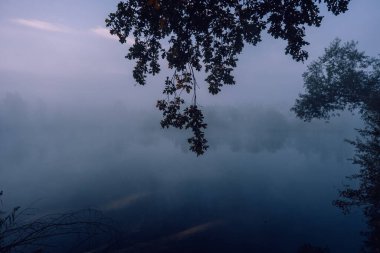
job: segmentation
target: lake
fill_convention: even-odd
[[[292,114],[269,108],[250,107],[239,109],[224,107],[206,107],[205,112],[209,127],[206,132],[211,147],[204,156],[197,157],[187,150],[186,132],[160,129],[158,112],[132,109],[117,103],[101,107],[50,106],[44,103],[29,104],[16,94],[9,94],[3,99],[0,114],[0,185],[4,193],[2,200],[4,209],[20,206],[24,208],[33,207],[35,215],[91,208],[101,210],[105,216],[110,217],[122,232],[118,252],[295,252],[304,244],[330,248],[330,252],[358,252],[364,238],[359,233],[366,228],[364,219],[359,208],[346,216],[332,204],[343,184],[351,182],[345,178],[359,169],[346,159],[353,157],[353,148],[343,139],[354,138],[356,134],[354,128],[360,126],[358,119],[347,114],[328,123],[317,121],[306,123],[297,120]],[[49,252],[58,252],[52,248]]]

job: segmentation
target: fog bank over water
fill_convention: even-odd
[[[338,247],[338,239],[331,240],[329,236],[343,233],[346,238],[354,238],[351,247],[359,246],[359,230],[362,226],[358,215],[343,216],[330,204],[337,196],[337,191],[356,168],[347,159],[353,156],[352,147],[344,142],[344,138],[353,138],[356,134],[353,128],[360,126],[359,121],[350,115],[334,119],[329,123],[318,121],[307,123],[297,120],[291,113],[285,114],[273,108],[253,107],[238,108],[220,106],[204,107],[205,115],[209,126],[206,133],[211,148],[205,155],[197,158],[187,147],[187,132],[163,129],[159,125],[160,113],[153,110],[131,108],[119,102],[108,105],[53,104],[45,101],[29,102],[17,93],[8,93],[0,100],[0,184],[5,193],[4,202],[9,208],[16,205],[27,206],[32,205],[43,212],[93,207],[123,218],[126,228],[140,231],[164,224],[170,221],[177,226],[196,226],[200,224],[224,224],[226,231],[234,228],[243,233],[241,237],[256,234],[262,248],[272,233],[289,233],[278,240],[292,248],[310,239],[325,246],[327,241],[332,248]],[[253,225],[248,230],[243,224]]]
[[[10,93],[1,99],[0,120],[1,151],[0,156],[2,179],[4,185],[14,185],[13,180],[20,180],[33,189],[33,183],[39,183],[42,188],[64,186],[63,178],[71,183],[83,184],[78,178],[96,178],[96,173],[108,173],[112,176],[115,171],[128,174],[127,170],[139,174],[147,174],[152,178],[170,180],[176,177],[201,176],[208,173],[212,176],[222,167],[228,166],[237,171],[242,167],[252,167],[253,171],[270,174],[267,168],[255,168],[259,163],[261,167],[280,167],[273,171],[276,175],[286,175],[293,166],[300,166],[308,160],[311,167],[317,167],[324,163],[339,164],[343,166],[352,166],[345,160],[353,155],[352,147],[343,141],[347,138],[353,138],[355,134],[354,127],[360,125],[350,116],[334,119],[329,123],[318,121],[306,124],[291,116],[280,113],[274,109],[253,107],[248,108],[206,107],[205,112],[209,127],[206,132],[210,145],[210,150],[205,156],[196,158],[194,154],[188,151],[187,138],[188,133],[171,129],[161,129],[159,124],[160,116],[159,112],[128,108],[121,103],[106,107],[66,106],[53,106],[42,101],[33,104],[27,102],[18,94]],[[322,170],[332,174],[348,175],[350,171],[339,171],[321,166],[319,173],[323,175]],[[310,167],[301,169],[306,173],[312,171]],[[52,183],[51,178],[61,179]],[[288,165],[282,169],[284,160]],[[103,180],[102,176],[95,180]]]
[[[9,140],[9,144],[17,146],[17,138],[27,145],[32,143],[36,147],[51,148],[49,152],[56,149],[63,151],[74,148],[86,150],[105,149],[107,145],[115,145],[115,150],[109,150],[116,155],[127,150],[127,154],[135,153],[132,149],[159,147],[163,145],[167,146],[168,151],[156,149],[160,154],[185,153],[184,157],[191,159],[192,155],[187,153],[187,137],[190,133],[173,129],[162,129],[159,124],[161,115],[158,111],[132,108],[118,101],[110,105],[75,105],[49,104],[42,100],[32,103],[25,100],[17,93],[8,93],[1,99],[0,118],[2,140]],[[215,106],[204,107],[205,117],[208,123],[207,134],[210,144],[210,153],[217,152],[228,152],[232,153],[241,151],[249,153],[276,153],[283,149],[291,149],[301,154],[318,155],[322,157],[334,157],[339,160],[352,155],[350,146],[345,143],[344,139],[353,138],[356,134],[354,128],[360,126],[360,121],[356,115],[346,114],[329,122],[321,121],[303,122],[295,118],[290,111],[286,114],[272,108],[256,107],[252,106],[241,108]],[[208,153],[205,157],[199,159],[207,159]],[[329,144],[328,140],[335,140]]]

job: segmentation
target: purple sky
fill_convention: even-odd
[[[110,103],[117,101],[130,105],[148,108],[153,107],[157,98],[161,97],[161,85],[166,75],[170,75],[170,72],[163,71],[162,75],[149,79],[149,87],[136,87],[131,76],[133,64],[124,59],[128,46],[119,44],[117,40],[108,34],[103,21],[108,14],[116,9],[117,1],[63,0],[22,0],[18,1],[2,0],[0,4],[0,29],[1,33],[0,48],[0,97],[9,92],[18,92],[22,97],[36,100],[40,99],[57,103],[71,103],[75,102],[87,104]],[[293,103],[295,98],[302,90],[302,74],[306,68],[306,64],[322,54],[324,49],[334,38],[339,37],[344,41],[351,40],[359,40],[359,47],[371,55],[379,54],[380,36],[378,31],[380,2],[376,0],[357,1],[353,0],[350,4],[348,13],[335,17],[328,13],[320,28],[308,29],[307,34],[311,45],[307,48],[310,53],[309,61],[304,64],[295,62],[288,56],[284,55],[284,42],[264,36],[263,42],[256,47],[247,46],[241,55],[235,74],[238,86],[232,87],[225,87],[220,95],[213,97],[205,92],[201,92],[199,102],[204,105],[220,105],[237,106],[250,105],[283,108],[289,108]],[[201,73],[199,79],[203,78]]]

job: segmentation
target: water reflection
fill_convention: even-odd
[[[98,209],[105,211],[111,211],[119,209],[125,208],[129,205],[134,203],[135,202],[144,198],[147,196],[149,196],[149,193],[148,193],[142,192],[144,193],[137,193],[125,196],[125,197],[120,198],[113,200]]]
[[[312,244],[304,244],[306,245],[302,245],[298,250],[297,253],[330,253],[329,249],[311,245]]]

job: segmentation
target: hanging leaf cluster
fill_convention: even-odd
[[[308,57],[308,53],[303,49],[308,43],[305,39],[305,27],[310,26],[319,27],[323,17],[320,13],[320,5],[325,4],[330,12],[336,15],[346,11],[350,0],[208,0],[201,1],[195,0],[130,0],[118,3],[116,12],[110,14],[105,23],[110,29],[111,34],[117,35],[121,43],[126,43],[130,38],[134,38],[134,42],[125,58],[137,61],[133,71],[133,77],[138,84],[145,85],[147,75],[154,75],[160,72],[159,59],[167,59],[169,69],[175,70],[173,76],[175,83],[168,78],[165,83],[164,94],[168,95],[166,101],[160,100],[156,105],[163,113],[164,119],[160,124],[164,127],[191,128],[195,136],[189,139],[190,149],[198,154],[203,154],[207,147],[207,141],[204,137],[204,130],[207,126],[203,122],[203,116],[194,95],[190,106],[186,106],[184,101],[174,91],[184,90],[188,93],[193,92],[197,89],[193,71],[204,71],[207,75],[205,79],[210,93],[215,95],[220,92],[223,85],[232,85],[236,83],[232,73],[237,64],[238,56],[242,51],[245,44],[257,45],[261,40],[264,31],[273,37],[283,39],[288,43],[284,51],[297,61],[303,61]]]

